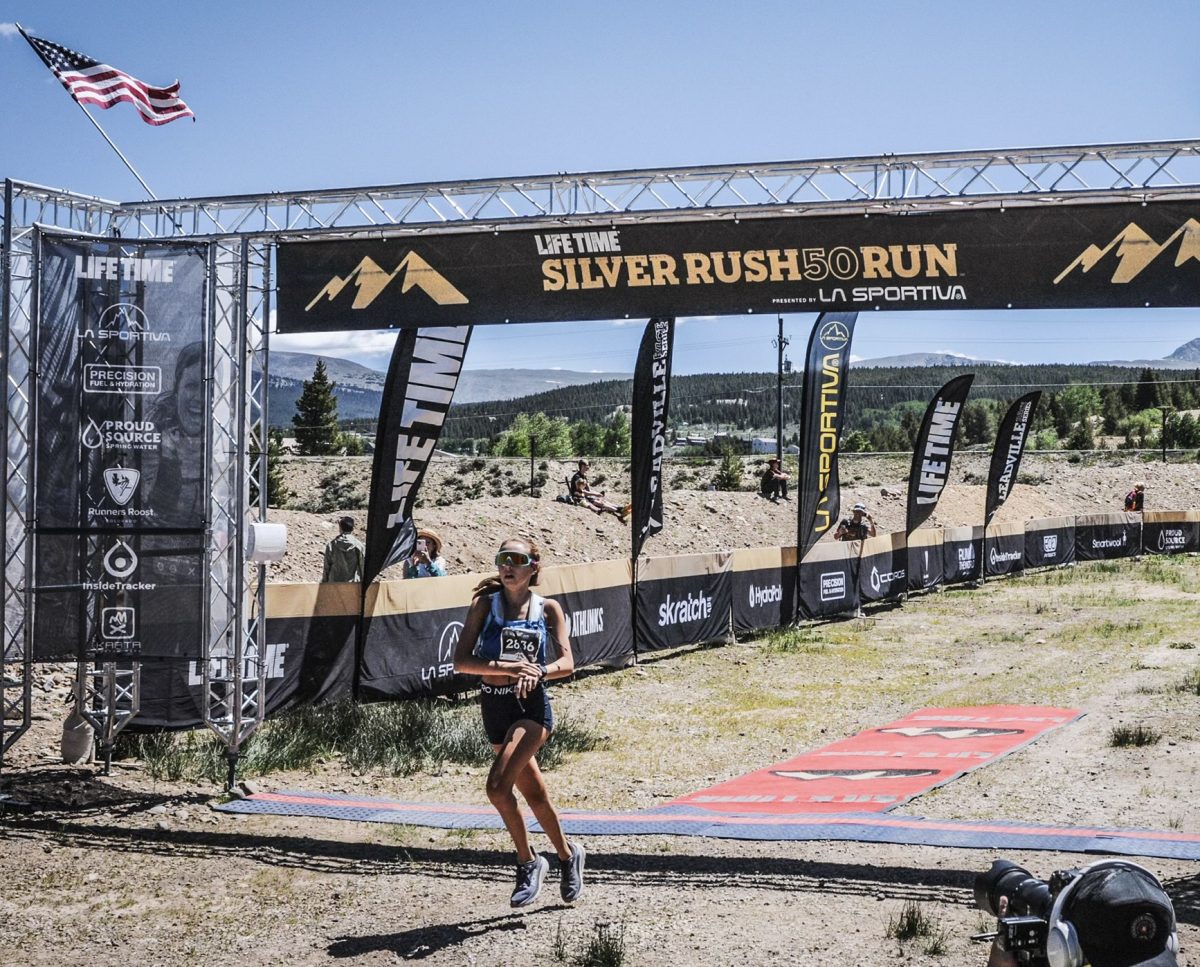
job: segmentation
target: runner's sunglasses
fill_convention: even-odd
[[[523,552],[507,551],[500,551],[495,558],[495,563],[497,567],[507,566],[518,567],[522,567],[530,565],[533,561],[532,557],[528,554]]]

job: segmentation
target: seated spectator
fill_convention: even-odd
[[[785,500],[789,499],[787,494],[788,476],[781,468],[781,463],[779,459],[773,458],[768,461],[768,466],[760,480],[760,495],[775,502],[781,497]]]
[[[353,582],[362,580],[364,564],[364,545],[353,533],[355,522],[353,517],[345,516],[338,520],[340,534],[327,544],[324,553],[322,582]]]
[[[1124,498],[1124,510],[1132,512],[1141,512],[1143,509],[1145,484],[1139,481],[1134,487]]]
[[[845,541],[863,540],[876,536],[877,531],[873,519],[867,512],[867,506],[860,502],[853,505],[851,517],[843,519],[839,524],[834,536],[836,540]]]
[[[435,531],[425,528],[420,528],[415,542],[413,554],[404,563],[404,579],[445,576],[447,571],[445,562],[441,555],[442,541],[440,537]]]
[[[570,479],[570,495],[577,503],[587,507],[598,514],[610,513],[618,517],[621,523],[625,523],[633,505],[619,506],[607,501],[605,491],[593,491],[588,482],[587,475],[590,465],[586,460],[580,459],[576,473]]]

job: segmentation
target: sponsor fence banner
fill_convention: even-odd
[[[816,545],[801,562],[799,568],[798,603],[800,614],[806,619],[816,619],[857,611],[860,605],[857,576],[861,542],[856,541],[848,542],[826,541]]]
[[[639,564],[635,619],[638,652],[729,639],[732,585],[731,554],[726,552],[641,559]]]
[[[946,585],[976,581],[980,579],[982,572],[984,527],[973,525],[943,528],[942,552],[943,566],[943,581]]]
[[[631,562],[626,559],[574,565],[550,567],[541,572],[537,592],[559,602],[568,620],[570,641],[576,666],[581,667],[601,662],[608,663],[633,653],[633,634],[631,586]]]
[[[767,547],[734,550],[732,565],[732,613],[733,629],[737,634],[786,626],[794,620],[796,612],[797,556],[795,547]]]
[[[360,601],[359,586],[351,584],[269,584],[266,591],[266,711],[268,716],[289,708],[348,698],[352,688]],[[194,728],[203,724],[203,669],[199,660],[173,661],[152,659],[141,663],[141,709],[127,727],[133,731]],[[222,674],[222,661],[213,661],[210,674]],[[244,674],[255,675],[255,668],[246,667]]]
[[[963,374],[949,381],[942,387],[928,405],[916,439],[908,486],[906,529],[909,534],[923,524],[932,513],[949,478],[953,454],[956,430],[975,374]]]
[[[660,532],[663,527],[662,459],[666,443],[666,432],[668,424],[671,365],[674,327],[674,317],[662,317],[649,320],[640,345],[634,376],[631,436],[632,440],[631,483],[633,512],[632,519],[632,559],[639,557],[645,539]]]
[[[822,536],[837,526],[840,507],[840,486],[838,470],[838,456],[846,406],[850,351],[857,313],[824,313],[818,317],[811,333],[806,354],[800,434],[800,470],[798,490],[798,548],[801,561]]]
[[[381,571],[411,556],[417,534],[411,517],[420,485],[454,396],[471,333],[470,326],[451,328],[404,330],[398,335],[389,366],[377,430],[370,491],[363,583],[370,583]]]
[[[1054,517],[1030,520],[1025,523],[1025,568],[1051,567],[1071,563],[1075,561],[1075,518],[1071,516]]]
[[[990,465],[986,494],[984,525],[988,526],[999,508],[1004,504],[1017,482],[1020,464],[1032,424],[1034,413],[1042,391],[1034,391],[1015,400],[1007,411],[998,428]]]
[[[1012,521],[993,525],[987,529],[984,548],[985,576],[990,577],[1018,573],[1024,571],[1025,545],[1025,524],[1020,521]]]
[[[1112,512],[1092,515],[1080,515],[1075,518],[1076,560],[1093,560],[1116,559],[1138,555],[1141,547],[1142,514],[1133,512]]]
[[[862,542],[861,556],[858,564],[859,594],[862,601],[878,601],[898,597],[907,591],[907,574],[908,548],[905,532],[896,532],[869,538]]]
[[[277,248],[280,333],[640,317],[882,309],[1083,308],[1194,305],[1200,265],[1188,255],[1195,204],[1167,200],[1144,203],[1073,205],[928,213],[784,217],[665,220],[582,230],[569,228],[503,229],[493,234],[433,231],[422,236],[283,242]]]
[[[36,660],[83,658],[189,658],[201,654],[208,501],[207,466],[211,361],[205,297],[208,247],[180,243],[147,244],[79,238],[39,232],[34,363],[37,424],[33,489],[33,606]]]
[[[907,571],[908,587],[909,591],[928,590],[940,586],[943,581],[943,530],[926,528],[915,530],[907,535]]]
[[[1142,548],[1145,553],[1158,554],[1193,553],[1200,550],[1200,511],[1145,511],[1142,515]]]

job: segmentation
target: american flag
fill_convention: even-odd
[[[23,35],[46,65],[60,81],[75,100],[81,104],[95,104],[104,110],[121,102],[128,102],[134,105],[145,122],[154,125],[161,125],[183,117],[194,117],[193,113],[179,97],[179,82],[163,88],[151,86],[126,73],[58,44],[31,36],[22,30]]]

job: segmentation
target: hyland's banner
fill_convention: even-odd
[[[941,585],[943,581],[943,530],[926,528],[914,531],[907,536],[907,569],[908,587],[909,591],[929,590]]]
[[[1200,202],[1153,202],[1048,206],[955,212],[753,218],[712,216],[584,229],[552,228],[410,235],[387,238],[280,243],[277,253],[280,333],[642,317],[919,309],[1091,308],[1195,305],[1200,283]]]
[[[733,554],[732,577],[732,620],[735,634],[782,627],[791,623],[796,614],[797,556],[795,547],[736,549]]]
[[[1023,572],[1024,568],[1025,546],[1025,526],[1020,520],[994,525],[987,529],[984,545],[984,572],[987,577],[991,577]]]
[[[647,325],[639,349],[633,383],[631,488],[633,509],[632,526],[632,558],[637,559],[646,538],[658,533],[663,527],[662,459],[666,443],[666,432],[669,415],[669,400],[674,318],[652,318]]]
[[[913,458],[909,476],[906,529],[910,533],[924,523],[932,513],[949,478],[953,454],[955,433],[975,374],[964,374],[949,381],[939,390],[928,406],[915,442]]]
[[[732,582],[730,553],[711,553],[645,559],[640,563],[636,593],[636,647],[639,652],[656,650],[729,638]]]
[[[1079,561],[1114,559],[1135,556],[1141,551],[1141,541],[1142,515],[1138,513],[1113,512],[1093,515],[1080,515],[1075,518],[1076,556]]]
[[[358,586],[346,584],[268,585],[267,589],[265,642],[266,715],[289,708],[326,702],[350,696],[353,684],[355,645],[360,605]],[[205,700],[203,689],[203,663],[199,660],[177,661],[149,659],[141,662],[140,710],[128,727],[131,731],[193,728],[202,723]],[[209,676],[218,676],[227,672],[226,662],[215,660],[210,663]],[[248,677],[257,675],[256,663],[247,662],[242,673]]]
[[[943,582],[948,585],[958,583],[978,581],[982,572],[984,527],[979,526],[960,526],[944,528],[942,532],[942,554]]]
[[[907,590],[907,570],[908,548],[905,534],[901,532],[877,535],[862,542],[862,549],[858,567],[860,599],[864,601],[877,601],[897,598]]]
[[[370,493],[363,583],[370,583],[381,571],[411,555],[416,535],[412,517],[418,491],[453,398],[471,333],[470,326],[456,328],[404,330],[398,336],[389,367],[377,432]]]
[[[797,545],[801,561],[821,537],[837,525],[840,506],[840,488],[838,461],[847,397],[850,351],[857,313],[832,313],[819,316],[811,333],[806,355],[801,417],[798,537]]]
[[[204,529],[208,496],[204,470],[208,424],[206,388],[210,376],[205,296],[207,248],[186,243],[131,243],[39,234],[38,316],[35,331],[37,434],[33,516],[39,529]]]
[[[987,486],[984,524],[989,525],[996,512],[1006,501],[1017,481],[1020,464],[1032,424],[1033,415],[1041,395],[1040,391],[1034,391],[1015,400],[999,425],[992,455]]]
[[[1200,512],[1194,511],[1147,511],[1143,513],[1142,532],[1142,548],[1145,553],[1160,554],[1193,553],[1200,549]]]
[[[1031,520],[1025,523],[1025,568],[1053,567],[1073,563],[1075,559],[1075,519],[1072,515]]]
[[[821,542],[801,562],[799,568],[798,601],[800,614],[809,620],[857,612],[860,605],[857,573],[861,543],[856,542]]]

